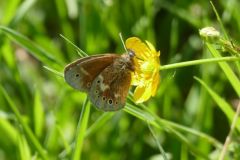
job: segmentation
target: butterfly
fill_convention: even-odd
[[[80,91],[85,92],[88,94],[89,99],[96,108],[103,111],[115,111],[119,110],[125,106],[126,99],[131,83],[131,73],[134,72],[134,63],[133,59],[136,54],[132,51],[127,49],[127,53],[121,55],[115,54],[104,54],[85,57],[77,60],[67,65],[64,70],[64,77],[66,82],[72,87]]]

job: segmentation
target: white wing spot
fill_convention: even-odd
[[[103,81],[103,77],[104,76],[100,75],[99,76],[100,81]]]
[[[114,96],[116,99],[120,97],[121,95],[116,93],[115,95],[114,93]]]
[[[103,76],[101,75],[99,75],[100,83],[100,90],[104,92],[105,90],[110,88],[109,85],[104,84],[103,81]]]
[[[102,83],[101,82],[100,87],[101,91],[104,91],[110,88],[109,85],[106,85]]]
[[[88,75],[90,74],[82,67],[81,66],[80,70],[83,74]]]

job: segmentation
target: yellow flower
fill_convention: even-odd
[[[154,47],[150,42],[146,41],[146,43],[142,42],[139,38],[135,37],[131,37],[126,40],[126,48],[134,52],[135,54],[134,60],[135,70],[132,77],[132,85],[136,86],[134,93],[134,99],[136,103],[141,103],[149,99],[150,97],[155,95],[157,90],[160,79],[159,68],[160,70],[160,63],[159,61],[160,51],[157,52]]]

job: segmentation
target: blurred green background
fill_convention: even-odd
[[[0,84],[3,89],[0,93],[0,159],[42,159],[41,155],[24,128],[21,123],[26,124],[47,154],[47,159],[70,159],[72,155],[71,149],[74,143],[79,118],[86,95],[73,89],[65,83],[63,78],[47,70],[42,66],[46,66],[62,73],[65,65],[79,58],[75,48],[60,37],[61,33],[89,55],[105,53],[123,53],[124,49],[119,37],[119,32],[123,34],[124,39],[134,36],[150,41],[161,53],[160,60],[162,65],[192,60],[212,57],[198,34],[199,29],[206,26],[213,26],[220,30],[220,26],[209,1],[169,0],[55,0],[51,1],[43,0],[0,0],[0,62]],[[158,146],[159,142],[167,155],[174,159],[215,159],[220,155],[221,147],[229,131],[231,123],[224,112],[218,106],[205,88],[192,77],[196,76],[200,78],[224,100],[230,104],[235,111],[239,96],[233,88],[228,79],[217,63],[213,63],[182,68],[161,71],[161,82],[156,96],[144,104],[150,112],[165,121],[153,127],[153,134],[147,123],[148,119],[141,118],[124,110],[112,113],[104,113],[92,107],[88,119],[88,124],[81,152],[81,159],[112,159],[116,160],[131,159],[142,159],[153,160],[163,158]],[[221,0],[213,2],[231,39],[235,42],[240,39],[240,2],[236,0]],[[240,142],[238,129],[235,133],[226,159],[240,159]],[[14,104],[20,113],[23,122],[20,122],[10,107],[9,102]],[[231,62],[232,69],[239,77],[239,73]],[[140,113],[149,113],[143,108],[139,107]],[[4,96],[4,92],[9,95],[9,100]],[[226,51],[222,55],[229,55]],[[219,144],[219,148],[214,144]]]

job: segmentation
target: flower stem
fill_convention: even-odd
[[[202,64],[215,62],[230,61],[236,61],[240,60],[240,57],[235,57],[231,56],[229,57],[225,57],[215,58],[203,59],[190,61],[182,62],[171,64],[160,66],[160,70],[174,69],[177,68],[189,66]]]

